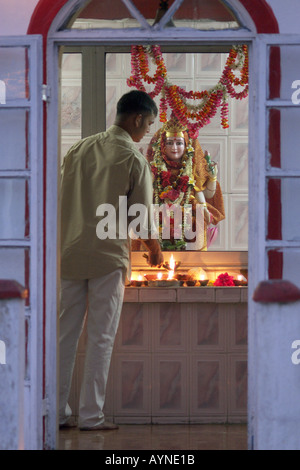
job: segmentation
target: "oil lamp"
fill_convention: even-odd
[[[200,274],[199,281],[201,286],[206,286],[208,283],[208,279],[206,279],[206,275],[204,274]]]
[[[235,279],[234,282],[235,286],[247,286],[247,282],[245,280],[244,276],[240,274],[237,277],[236,281]]]
[[[175,271],[180,264],[180,262],[176,262],[173,255],[171,255],[169,263],[164,263],[162,268],[167,269],[168,273],[164,273],[160,271],[155,275],[148,274],[144,276],[148,281],[148,285],[151,287],[176,287],[180,286],[180,281],[175,278]]]
[[[131,280],[130,285],[134,287],[141,287],[143,283],[143,276],[141,274],[135,275],[137,274],[133,274],[131,278]]]

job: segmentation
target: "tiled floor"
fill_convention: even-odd
[[[59,449],[62,450],[247,450],[247,425],[241,424],[237,424],[223,425],[219,424],[171,425],[129,425],[119,425],[119,430],[109,431],[80,431],[77,429],[61,430],[59,433]]]

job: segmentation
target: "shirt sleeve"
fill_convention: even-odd
[[[145,162],[138,162],[138,164],[134,165],[131,177],[131,186],[128,195],[128,217],[130,223],[134,220],[140,224],[140,234],[140,238],[150,239],[154,229],[153,222],[153,189],[151,171],[148,163],[145,159]],[[133,222],[132,227],[136,226]]]

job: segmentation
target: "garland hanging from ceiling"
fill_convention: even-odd
[[[199,92],[187,91],[180,87],[171,83],[168,78],[166,68],[160,47],[156,45],[150,46],[137,45],[131,47],[131,76],[127,81],[128,87],[135,87],[139,90],[146,91],[144,83],[154,85],[154,89],[149,94],[153,98],[161,93],[159,118],[161,122],[167,122],[167,111],[169,107],[181,123],[188,128],[191,137],[195,139],[198,135],[199,129],[208,124],[215,115],[219,106],[221,109],[221,124],[224,129],[229,127],[228,120],[228,98],[242,99],[248,96],[248,50],[246,45],[234,45],[230,51],[221,77],[217,84],[211,89]],[[148,55],[156,66],[156,70],[152,78],[149,74],[149,66]],[[197,101],[197,104],[192,104],[187,100],[192,100]],[[239,88],[240,91],[235,90]]]

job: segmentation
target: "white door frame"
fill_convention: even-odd
[[[55,448],[56,444],[57,402],[56,382],[53,378],[53,372],[56,368],[57,360],[56,346],[57,342],[57,324],[59,275],[57,267],[59,255],[59,193],[58,189],[60,169],[60,163],[57,157],[59,136],[58,127],[58,104],[59,100],[58,91],[59,75],[58,64],[59,46],[64,45],[127,45],[145,43],[166,45],[179,43],[181,45],[210,45],[242,43],[248,44],[249,48],[250,77],[249,108],[249,157],[250,167],[249,206],[253,204],[254,199],[258,200],[256,167],[258,160],[256,148],[251,144],[260,130],[255,115],[259,104],[255,100],[258,75],[255,71],[255,65],[257,61],[257,35],[246,29],[236,30],[203,31],[174,28],[174,32],[169,29],[163,30],[138,29],[122,30],[110,29],[100,30],[59,30],[61,26],[84,2],[78,0],[64,6],[53,22],[48,36],[47,47],[47,85],[50,95],[47,111],[47,167],[46,210],[47,215],[46,224],[47,254],[46,277],[47,281],[46,290],[46,379],[46,385],[48,401],[48,418],[46,430],[46,443],[49,448]],[[251,256],[253,252],[253,243],[249,245],[250,254],[249,269],[250,274],[249,293],[249,299],[254,288],[253,280],[262,278],[264,270],[263,261]],[[245,11],[236,0],[226,2],[233,8],[243,24],[255,31],[252,20],[245,16]],[[249,240],[256,238],[255,248],[257,248],[258,235],[256,230],[261,227],[262,216],[257,220],[254,215],[249,214]],[[166,23],[174,11],[170,8],[165,19]],[[180,4],[183,0],[177,0],[176,5]],[[260,192],[264,186],[259,186]],[[77,5],[76,9],[73,3]]]
[[[25,423],[24,444],[26,449],[40,449],[43,445],[42,441],[43,403],[43,247],[43,136],[41,131],[43,127],[42,74],[42,36],[36,35],[21,37],[6,37],[0,39],[0,47],[19,48],[28,48],[28,70],[29,94],[28,98],[18,99],[0,104],[1,110],[18,109],[26,110],[29,114],[29,129],[25,138],[28,142],[30,163],[29,168],[14,170],[0,170],[0,178],[19,178],[28,180],[29,190],[28,204],[29,210],[29,220],[30,228],[28,237],[21,239],[0,240],[0,248],[11,248],[28,249],[30,258],[29,265],[29,278],[30,300],[29,305],[25,307],[26,335],[26,350],[22,356],[27,359],[26,363],[24,383],[24,419]],[[13,159],[13,155],[7,157]]]
[[[269,61],[268,46],[277,46],[300,45],[300,35],[261,34],[256,37],[256,52],[252,55],[253,69],[258,71],[253,78],[252,98],[253,104],[253,128],[250,139],[249,178],[249,272],[250,283],[248,307],[248,449],[258,449],[261,444],[257,429],[262,426],[264,422],[259,412],[264,391],[258,381],[258,376],[267,374],[276,388],[277,365],[275,356],[269,357],[269,363],[274,365],[268,371],[259,369],[258,353],[259,351],[258,334],[263,325],[262,313],[264,305],[259,305],[252,300],[254,290],[260,282],[269,279],[268,266],[268,250],[286,248],[292,250],[300,250],[300,241],[274,240],[267,240],[268,194],[267,182],[269,177],[287,177],[300,178],[300,171],[279,169],[270,167],[268,163],[268,129],[267,114],[269,108],[295,108],[300,106],[293,104],[292,99],[268,99],[269,71]],[[281,313],[283,317],[288,311],[287,320],[291,317],[291,311],[299,309],[299,304],[281,304]],[[286,427],[286,438],[289,439],[289,428],[290,424],[287,418]],[[266,338],[266,348],[260,354],[268,354],[268,338]],[[274,427],[278,428],[279,424],[274,417]],[[279,64],[279,72],[281,77],[281,64]],[[283,416],[285,411],[283,408],[281,412]],[[286,344],[288,349],[291,344]],[[293,92],[291,86],[291,98]],[[284,435],[284,429],[280,430]]]

